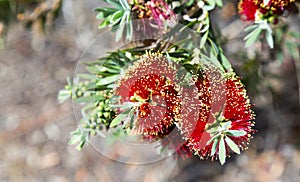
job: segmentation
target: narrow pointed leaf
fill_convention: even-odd
[[[217,6],[222,7],[223,5],[223,4],[222,0],[215,0]]]
[[[83,103],[96,102],[100,100],[102,100],[105,98],[101,95],[93,95],[91,96],[81,97],[74,99],[74,102],[79,103]]]
[[[226,133],[227,135],[232,136],[238,137],[243,136],[247,134],[247,132],[243,130],[228,130]]]
[[[119,79],[119,75],[112,75],[114,76],[110,76],[103,78],[101,78],[96,84],[97,86],[106,85],[114,82],[118,80]]]
[[[220,134],[217,134],[211,138],[206,144],[207,145],[211,144],[212,142],[220,136]]]
[[[212,144],[211,156],[214,156],[216,152],[217,145],[219,140],[218,139],[214,139],[213,146]]]
[[[262,31],[262,29],[260,28],[258,28],[256,29],[249,34],[243,39],[246,40],[247,40],[245,44],[246,47],[248,47],[252,45],[258,38],[260,34]]]
[[[110,127],[113,127],[119,124],[127,118],[129,113],[130,113],[131,109],[130,109],[128,110],[127,110],[120,114],[115,118],[114,118],[110,124]]]
[[[225,162],[226,160],[226,150],[225,146],[224,137],[221,137],[219,143],[219,159],[222,166]]]
[[[266,38],[267,42],[271,49],[275,48],[274,47],[274,43],[272,35],[272,32],[268,31],[266,33]]]
[[[229,137],[225,137],[225,140],[227,144],[231,149],[233,151],[238,154],[240,154],[240,150],[238,146],[233,142],[235,141],[232,141]]]
[[[257,28],[259,26],[255,24],[255,25],[250,26],[246,28],[245,29],[246,32],[249,32]]]

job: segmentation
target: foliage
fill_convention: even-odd
[[[221,0],[208,1],[204,0],[171,1],[157,0],[133,1],[119,0],[104,0],[111,6],[95,8],[97,19],[103,19],[98,28],[110,27],[112,32],[116,32],[116,41],[125,40],[132,41],[129,49],[116,50],[97,60],[85,63],[87,73],[77,74],[73,80],[67,79],[68,84],[65,89],[59,92],[58,99],[61,103],[70,98],[76,103],[84,104],[81,113],[82,117],[78,129],[72,133],[70,144],[80,143],[76,149],[81,150],[84,144],[88,142],[91,135],[97,135],[105,137],[108,130],[124,131],[127,135],[139,133],[145,141],[160,141],[162,150],[171,147],[161,141],[175,128],[185,143],[179,148],[173,149],[179,154],[194,154],[204,158],[218,159],[223,166],[230,153],[240,154],[241,150],[246,149],[251,138],[254,133],[254,114],[244,86],[239,77],[235,74],[222,46],[219,35],[215,28],[211,18],[211,13],[217,8],[222,8],[223,4]],[[292,59],[299,59],[299,33],[288,30],[285,23],[278,24],[274,20],[280,19],[282,14],[274,11],[271,7],[276,5],[266,3],[264,7],[257,6],[253,0],[242,0],[239,6],[241,15],[248,16],[246,20],[251,20],[251,25],[244,30],[249,34],[244,38],[246,49],[259,41],[267,44],[274,52],[270,51],[271,54],[275,53],[278,60],[282,60],[282,55],[285,51],[291,53]],[[164,106],[157,103],[154,98],[158,95],[165,98],[168,114],[169,119],[161,120],[152,125],[144,117]],[[135,47],[133,38],[137,33],[139,25],[136,19],[141,21],[146,33],[162,32],[164,34],[156,40],[141,41],[141,46]],[[246,60],[244,66],[247,82],[253,82],[253,78],[261,78],[259,58],[252,60]],[[198,120],[185,120],[179,111],[184,107],[190,107],[189,102],[194,103],[201,102],[196,113],[200,112]],[[224,99],[225,104],[216,112],[214,104],[222,101],[219,97],[214,99],[213,95],[215,86],[219,86],[223,80],[224,88],[219,94],[225,94]],[[154,75],[155,71],[161,71],[158,63],[168,61],[170,76]],[[247,12],[243,3],[252,3],[255,11]],[[129,96],[125,97],[122,92],[117,91],[121,87],[128,89]],[[191,86],[197,87],[197,93],[189,93]],[[168,21],[180,22],[172,26],[166,26]],[[131,78],[137,79],[127,88]],[[177,96],[183,93],[188,101]],[[194,124],[194,129],[191,133],[189,126]],[[200,147],[201,140],[205,141],[205,146]],[[209,136],[206,142],[202,135]],[[295,5],[291,0],[288,6]],[[211,114],[214,120],[208,120]],[[261,9],[269,11],[265,14]],[[172,72],[176,73],[172,80]],[[287,8],[286,4],[280,8]],[[265,35],[265,40],[260,38]],[[158,65],[158,69],[152,68]],[[259,14],[248,14],[255,12]]]

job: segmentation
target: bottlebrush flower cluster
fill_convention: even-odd
[[[239,3],[239,12],[241,16],[242,19],[248,21],[267,20],[272,23],[276,23],[278,20],[278,16],[282,15],[285,11],[289,10],[293,5],[294,7],[295,0],[241,0]]]
[[[233,72],[223,73],[214,66],[210,64],[209,68],[205,68],[197,80],[194,80],[194,87],[198,89],[196,93],[190,88],[181,88],[176,79],[176,71],[168,65],[168,61],[163,55],[155,53],[147,53],[131,68],[126,72],[126,76],[121,80],[115,94],[121,97],[120,102],[121,105],[129,102],[136,103],[133,108],[133,115],[138,116],[131,122],[122,123],[127,128],[130,123],[132,133],[138,133],[142,135],[144,140],[152,141],[158,140],[162,140],[162,146],[166,147],[175,151],[177,156],[188,157],[193,153],[203,158],[211,157],[213,159],[219,158],[223,165],[225,159],[231,152],[240,153],[240,149],[245,149],[254,131],[252,128],[254,117],[249,100],[244,87],[240,80]],[[194,116],[195,112],[199,115]],[[219,148],[224,145],[223,149]]]
[[[98,28],[110,27],[118,49],[102,57],[87,63],[88,74],[77,74],[73,81],[68,78],[68,85],[65,90],[60,91],[58,98],[61,102],[71,97],[75,102],[84,104],[81,113],[80,127],[72,135],[71,144],[79,143],[78,149],[82,149],[83,144],[89,141],[91,135],[108,136],[133,135],[134,139],[138,138],[147,143],[159,143],[162,150],[172,151],[176,158],[180,157],[185,158],[195,155],[203,159],[219,160],[221,164],[225,163],[227,157],[234,153],[238,154],[248,147],[250,139],[255,132],[253,128],[255,116],[244,86],[240,77],[235,74],[219,42],[225,42],[220,39],[222,31],[216,30],[218,26],[212,26],[215,19],[211,19],[211,12],[216,8],[222,8],[223,4],[222,0],[200,0],[178,1],[154,0],[103,0],[111,6],[96,8],[98,19],[103,19]],[[285,21],[281,21],[275,26],[279,19],[292,8],[297,9],[295,0],[240,0],[238,7],[241,19],[246,21],[249,26],[245,30],[249,34],[244,38],[246,49],[258,40],[262,42],[255,47],[264,47],[263,36],[270,48],[280,46],[284,42],[295,60],[299,59],[299,43],[293,40],[300,37],[298,32],[287,31],[288,27]],[[281,57],[285,46],[276,49]],[[274,55],[270,52],[270,58]]]

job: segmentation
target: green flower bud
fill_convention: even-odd
[[[90,84],[90,82],[89,81],[85,81],[84,84],[86,86]]]
[[[93,115],[91,118],[90,116],[90,121],[93,122],[97,121],[96,120],[96,119]]]
[[[69,90],[70,88],[69,84],[68,86],[67,84],[65,87],[66,90]]]
[[[84,93],[87,89],[84,85],[81,89]]]
[[[79,90],[77,93],[77,96],[81,97],[83,94],[83,92]]]
[[[104,114],[102,112],[98,112],[97,114],[97,118],[98,116],[99,118]]]
[[[104,112],[103,114],[105,118],[109,118],[110,114],[109,112]]]
[[[89,125],[87,123],[83,123],[82,126],[85,128],[89,128]]]
[[[91,135],[95,136],[97,133],[95,130],[92,130],[91,133]]]

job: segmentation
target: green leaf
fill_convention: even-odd
[[[225,145],[224,138],[223,135],[220,139],[219,144],[219,159],[222,166],[225,162],[226,160],[226,150]]]
[[[213,51],[215,55],[218,55],[219,54],[219,50],[217,45],[215,45],[217,44],[213,42],[213,39],[212,41],[209,37],[208,39],[211,45]]]
[[[106,8],[96,8],[95,11],[99,12],[96,16],[97,19],[102,19],[106,18],[110,15],[117,11],[118,11],[118,9],[105,7]]]
[[[116,42],[118,42],[122,37],[125,25],[124,23],[121,23],[118,30],[117,31],[115,39]]]
[[[120,3],[124,10],[130,11],[131,10],[129,5],[127,1],[125,0],[119,0]]]
[[[209,155],[214,156],[215,155],[217,146],[219,140],[218,139],[214,139],[212,147],[211,154]]]
[[[89,74],[85,74],[81,73],[83,74],[77,74],[77,77],[84,79],[88,79],[91,80],[93,79],[97,79],[97,77],[98,76]]]
[[[225,133],[228,135],[238,137],[243,136],[247,134],[247,132],[243,130],[229,130]]]
[[[76,148],[76,150],[81,151],[85,143],[85,141],[81,141],[80,143]]]
[[[81,137],[81,132],[80,131],[76,131],[71,134],[73,135],[69,142],[70,145],[72,145],[79,142],[80,140],[81,142],[82,135]]]
[[[118,11],[113,14],[112,15],[110,19],[110,24],[113,25],[114,25],[120,22],[122,17],[123,17],[123,15],[124,11],[120,10]]]
[[[217,6],[222,7],[223,5],[223,4],[222,0],[215,0]]]
[[[74,99],[74,102],[79,103],[83,103],[96,102],[100,100],[104,100],[104,96],[100,95],[95,95],[91,96],[81,97]]]
[[[119,124],[127,118],[129,113],[130,113],[131,109],[129,109],[125,111],[120,114],[115,118],[113,119],[109,126],[109,127],[113,127]]]
[[[118,9],[122,10],[123,8],[119,1],[113,0],[107,0],[108,3],[114,7]]]
[[[71,91],[69,90],[62,90],[60,91],[59,92],[58,97],[59,103],[62,103],[66,100],[71,97]]]
[[[210,11],[214,9],[216,4],[216,1],[215,0],[212,0],[208,1],[208,3],[210,5],[205,5],[203,8],[203,10]]]
[[[260,34],[261,34],[262,30],[261,28],[258,28],[256,29],[247,35],[244,39],[245,40],[247,40],[245,44],[245,47],[248,47],[252,45],[257,39]]]
[[[132,35],[133,31],[132,22],[131,21],[127,24],[126,29],[127,27],[126,32],[126,38],[129,40],[133,39],[132,38],[133,33]]]
[[[89,140],[88,131],[82,130],[79,128],[76,131],[72,132],[71,133],[72,137],[69,142],[70,145],[71,143],[71,145],[79,142],[79,145],[77,145],[76,149],[80,151],[84,145],[86,141],[88,141]]]
[[[99,29],[102,28],[103,28],[109,25],[110,23],[109,18],[107,18],[103,20],[98,27]]]
[[[254,25],[252,25],[246,28],[245,29],[246,32],[248,32],[252,31],[258,27],[258,25],[256,24]]]
[[[211,138],[206,144],[207,145],[211,144],[216,138],[217,140],[220,135],[220,133],[217,134],[212,137]]]
[[[229,60],[227,58],[222,52],[221,54],[221,58],[223,67],[228,71],[231,69],[231,64]]]
[[[222,71],[225,71],[223,67],[219,61],[216,56],[215,57],[211,51],[210,56],[210,61],[217,67]]]
[[[272,32],[268,31],[266,31],[266,38],[267,42],[271,49],[275,48],[274,47],[274,43],[272,35]]]
[[[201,39],[200,46],[200,48],[201,50],[204,46],[206,42],[208,35],[209,31],[207,31]]]
[[[118,80],[120,76],[121,75],[112,75],[114,76],[110,76],[103,78],[101,78],[96,84],[96,86],[98,86],[110,84]]]
[[[235,141],[232,141],[229,137],[225,137],[225,140],[227,144],[231,149],[233,151],[238,154],[240,154],[240,150],[238,146],[233,142]]]

